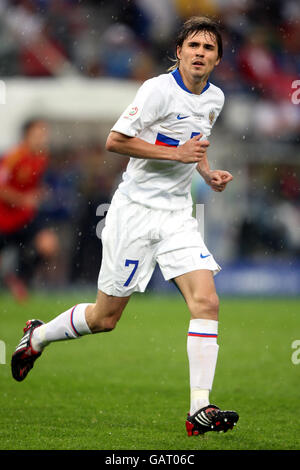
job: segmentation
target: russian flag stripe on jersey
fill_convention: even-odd
[[[180,145],[179,144],[179,140],[174,139],[160,133],[158,133],[156,138],[155,145],[159,145],[172,147]]]

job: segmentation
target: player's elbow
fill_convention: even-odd
[[[114,146],[114,139],[111,133],[108,136],[107,141],[106,139],[105,149],[110,152],[113,152],[115,147]]]
[[[105,147],[107,151],[112,152],[118,152],[120,144],[120,139],[118,133],[114,132],[110,132],[110,133],[108,136]]]

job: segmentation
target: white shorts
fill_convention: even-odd
[[[214,275],[221,269],[205,245],[198,228],[197,220],[192,216],[192,208],[172,211],[153,209],[131,201],[118,190],[114,196],[106,217],[105,226],[102,232],[103,256],[98,281],[98,289],[109,295],[121,297],[129,296],[134,292],[144,292],[158,263],[165,280],[169,280],[191,271],[202,269],[212,270]]]

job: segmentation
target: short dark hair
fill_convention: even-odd
[[[41,116],[42,117],[36,117],[30,118],[23,123],[21,127],[21,135],[25,138],[33,126],[34,127],[36,124],[45,123],[47,122],[46,119]]]
[[[197,16],[193,16],[184,22],[182,26],[178,32],[176,40],[176,50],[177,52],[177,47],[182,47],[183,43],[187,37],[198,32],[204,31],[214,35],[215,36],[218,48],[218,58],[221,59],[223,54],[223,45],[221,33],[219,24],[211,19],[207,17]],[[179,64],[179,60],[176,53],[176,63],[169,70],[176,68]]]

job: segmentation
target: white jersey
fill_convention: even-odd
[[[145,81],[138,91],[134,99],[117,121],[111,130],[133,137],[138,137],[151,144],[170,146],[176,146],[181,145],[197,134],[202,133],[204,140],[208,137],[215,122],[222,109],[224,102],[224,95],[220,88],[208,82],[200,95],[193,94],[186,87],[177,68],[174,72],[161,75]],[[132,201],[154,208],[172,210],[183,209],[192,205],[191,191],[192,175],[198,163],[186,164],[170,160],[142,159],[131,157],[118,189]]]

